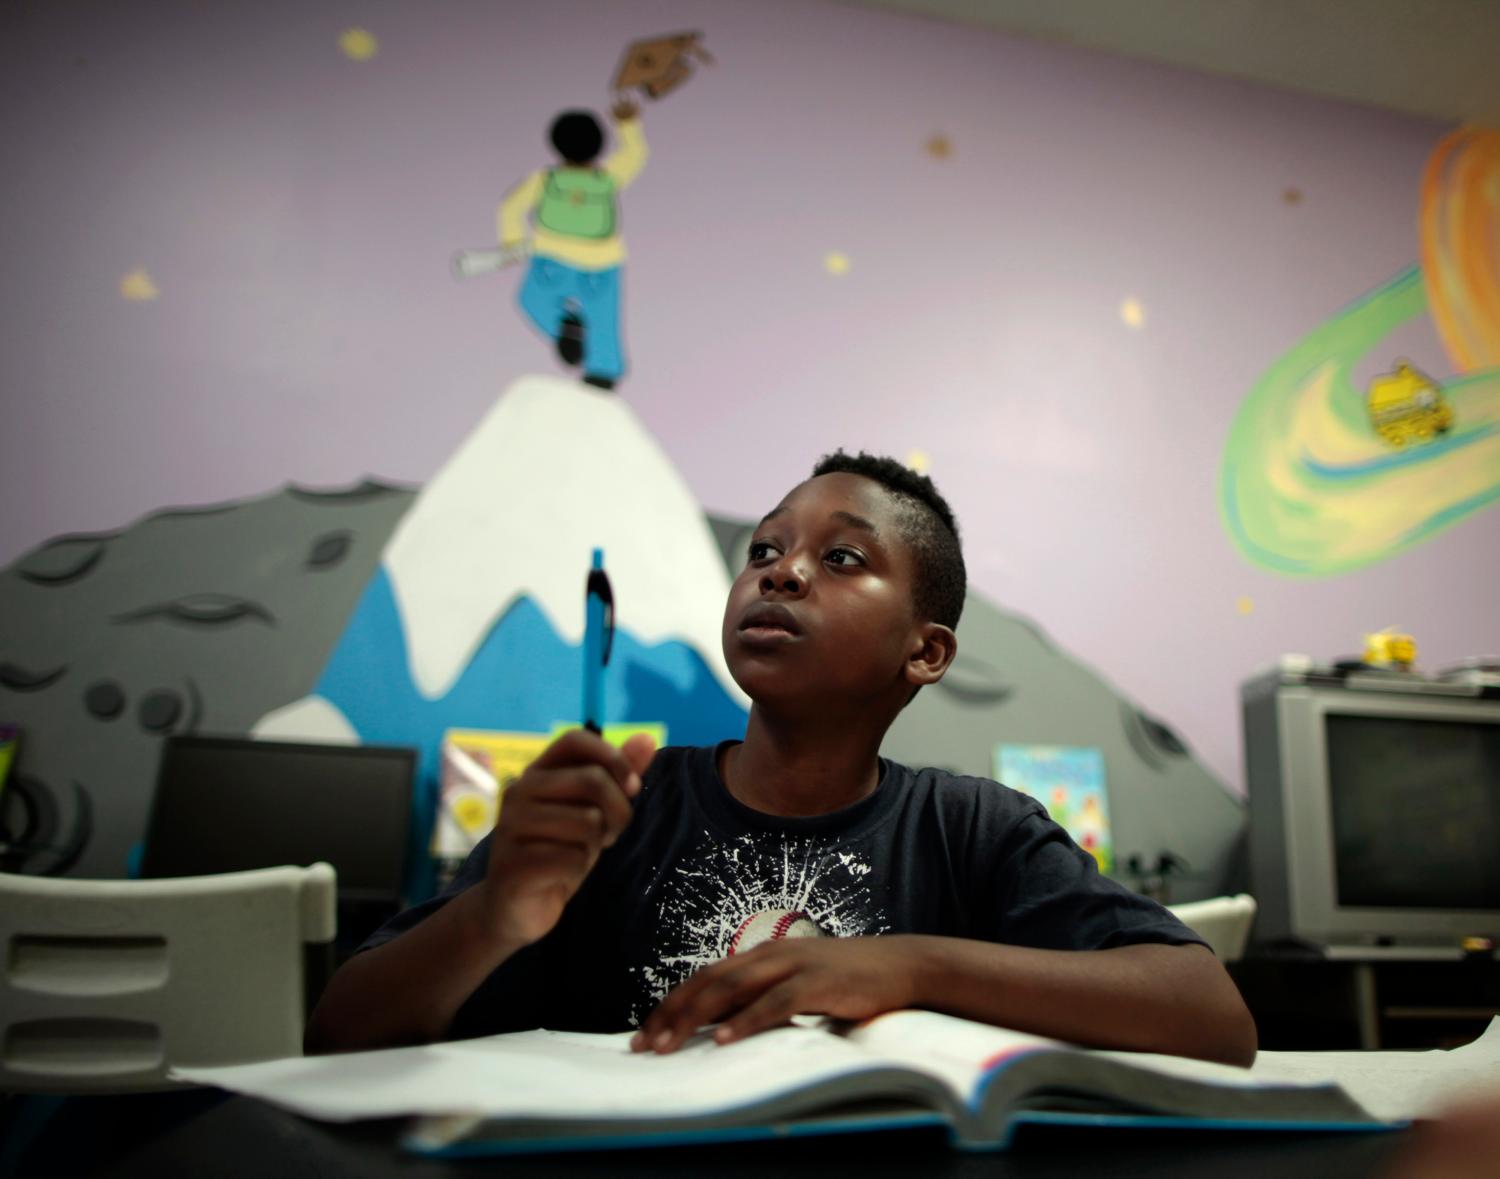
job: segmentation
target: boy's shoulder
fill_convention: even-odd
[[[1017,818],[1033,815],[1046,816],[1045,808],[1033,797],[986,776],[968,774],[938,766],[910,767],[898,762],[889,761],[891,773],[904,776],[916,790],[926,793],[941,804],[968,806],[1009,814]]]
[[[657,749],[642,776],[642,797],[657,801],[686,792],[696,795],[703,793],[717,778],[716,754],[719,746],[666,745]]]
[[[654,782],[685,772],[702,772],[705,768],[713,768],[717,746],[666,745],[657,749],[643,776],[643,785],[649,786]]]

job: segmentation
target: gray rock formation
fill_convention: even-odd
[[[290,487],[262,498],[204,508],[161,511],[116,534],[59,537],[22,556],[0,575],[0,716],[21,725],[20,753],[0,810],[12,838],[30,828],[30,842],[58,850],[29,857],[26,871],[45,871],[63,855],[84,808],[92,814],[92,833],[71,872],[81,876],[116,877],[125,874],[129,850],[144,832],[163,736],[179,732],[244,734],[262,714],[309,691],[377,563],[386,538],[415,495],[411,489],[368,483],[336,493]]]

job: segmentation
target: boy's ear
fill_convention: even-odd
[[[931,622],[921,625],[916,634],[916,640],[905,667],[905,677],[908,682],[919,687],[934,683],[941,679],[955,658],[957,650],[956,635],[952,629],[939,623]]]

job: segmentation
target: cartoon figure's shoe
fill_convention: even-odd
[[[616,383],[614,378],[607,377],[594,374],[585,374],[582,379],[583,383],[604,390],[609,391],[614,389]]]
[[[557,352],[563,363],[569,366],[577,366],[582,362],[584,346],[584,324],[576,315],[568,314],[562,318],[556,343]]]

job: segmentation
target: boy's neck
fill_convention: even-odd
[[[744,742],[727,750],[719,769],[726,788],[735,799],[757,811],[784,817],[809,817],[833,812],[860,802],[876,789],[879,779],[878,751],[885,729],[856,724],[830,726],[825,716],[795,722],[769,714],[757,704],[752,708]]]

